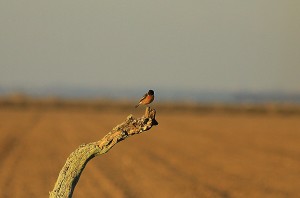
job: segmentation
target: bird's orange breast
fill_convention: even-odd
[[[146,98],[141,101],[141,104],[147,104],[151,103],[154,99],[154,98],[153,94],[151,97],[151,95],[148,95],[145,97]]]

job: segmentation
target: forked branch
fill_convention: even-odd
[[[125,121],[119,125],[115,127],[106,135],[99,141],[81,145],[75,151],[71,153],[63,167],[60,172],[57,180],[53,189],[50,193],[50,198],[63,198],[72,197],[73,192],[82,172],[89,160],[90,160],[96,156],[103,154],[109,151],[114,145],[123,140],[133,135],[141,133],[150,129],[155,125],[159,123],[155,120],[156,110],[151,108],[147,106],[145,114],[143,117],[136,119],[130,114]]]

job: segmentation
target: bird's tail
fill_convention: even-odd
[[[136,108],[140,105],[138,104],[134,106],[136,107],[134,108]]]

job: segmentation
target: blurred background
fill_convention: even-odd
[[[0,39],[0,94],[3,95],[14,92],[19,92],[34,96],[50,96],[86,98],[99,97],[122,99],[135,99],[151,88],[157,92],[157,99],[166,100],[184,100],[234,102],[246,100],[254,102],[258,100],[300,101],[299,73],[300,51],[300,2],[291,0],[287,1],[271,0],[243,2],[234,0],[224,1],[113,1],[30,1],[0,1],[0,20],[1,26]]]
[[[0,0],[0,194],[2,198],[23,197],[47,197],[54,185],[60,170],[71,152],[81,144],[98,141],[114,127],[124,121],[129,114],[138,117],[143,115],[145,106],[133,107],[149,89],[155,90],[155,101],[150,105],[157,110],[156,118],[159,124],[147,132],[122,141],[107,153],[89,161],[74,191],[74,197],[150,198],[157,197],[218,197],[223,198],[246,197],[299,197],[300,137],[300,0],[260,0],[244,1],[236,0],[160,1],[156,0],[148,1],[129,0],[125,1],[63,0],[40,1],[35,0],[17,1]]]

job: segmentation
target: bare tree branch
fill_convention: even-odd
[[[89,161],[96,156],[103,154],[109,151],[114,145],[123,140],[133,135],[141,133],[150,129],[155,125],[159,123],[155,120],[156,110],[151,108],[147,106],[145,114],[143,117],[136,119],[130,114],[125,121],[119,125],[115,127],[103,138],[99,141],[81,145],[75,151],[71,153],[63,167],[60,172],[57,180],[53,189],[50,193],[49,198],[66,198],[72,197],[73,192],[82,172]]]

